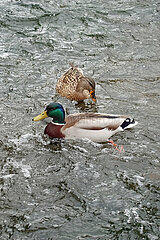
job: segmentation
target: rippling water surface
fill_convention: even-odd
[[[0,95],[1,103],[0,107],[1,135],[0,145],[1,153],[0,168],[0,185],[1,189],[0,202],[0,239],[22,240],[26,239],[35,240],[69,240],[73,239],[98,240],[116,239],[121,240],[136,239],[159,240],[159,233],[160,205],[159,201],[160,175],[159,155],[160,143],[159,139],[160,105],[160,6],[159,0],[107,0],[87,1],[83,0],[71,1],[64,0],[60,1],[48,0],[31,1],[19,0],[0,0],[0,7]],[[122,114],[128,114],[135,117],[139,124],[133,129],[116,135],[112,138],[118,145],[124,145],[125,152],[120,154],[109,144],[96,144],[87,140],[55,142],[51,143],[43,134],[44,122],[33,123],[32,118],[41,112],[47,103],[55,100],[63,104],[68,113],[89,111]],[[85,74],[95,78],[96,84],[97,103],[93,104],[87,99],[84,105],[78,105],[66,99],[57,98],[55,94],[55,85],[57,80],[69,67],[70,61],[82,68]]]

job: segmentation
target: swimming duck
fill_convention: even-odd
[[[66,118],[64,109],[62,105],[56,102],[48,104],[44,112],[37,116],[33,118],[33,121],[38,121],[48,117],[52,118],[53,122],[51,122],[45,127],[44,134],[47,134],[51,139],[56,138],[77,139],[86,138],[99,143],[103,142],[107,142],[110,137],[116,133],[135,126],[138,123],[134,119],[127,116],[115,115],[96,113],[77,113],[69,115]]]
[[[74,101],[80,102],[91,97],[94,102],[96,102],[95,89],[95,83],[93,79],[89,77],[87,77],[83,75],[83,71],[79,68],[71,64],[71,68],[60,77],[57,82],[56,87],[56,92],[63,97],[65,97],[71,100],[76,100]]]

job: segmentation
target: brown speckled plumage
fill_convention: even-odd
[[[82,70],[77,67],[72,65],[70,69],[59,78],[56,85],[56,92],[63,97],[65,97],[71,100],[79,101],[83,101],[85,99],[92,97],[92,99],[95,99],[95,94],[93,98],[90,93],[91,91],[95,92],[95,83],[93,79],[89,77],[84,76]]]

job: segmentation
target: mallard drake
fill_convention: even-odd
[[[92,78],[84,76],[83,73],[83,71],[79,68],[71,64],[71,68],[60,77],[57,82],[56,87],[56,92],[63,97],[65,97],[71,100],[74,100],[78,102],[82,101],[91,97],[94,102],[96,102],[95,89],[95,82]]]
[[[69,115],[66,118],[64,109],[62,105],[58,103],[50,103],[46,108],[44,112],[37,116],[33,118],[33,121],[38,121],[48,117],[51,117],[53,121],[51,124],[51,122],[45,127],[44,134],[47,134],[51,139],[56,138],[77,139],[86,138],[98,143],[105,142],[113,135],[118,132],[122,131],[126,129],[134,127],[138,123],[134,119],[127,116],[114,115],[97,113],[77,113]]]

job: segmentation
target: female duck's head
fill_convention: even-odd
[[[53,118],[53,122],[56,123],[63,124],[65,123],[64,119],[65,121],[65,112],[62,105],[58,103],[50,103],[46,108],[44,112],[43,112],[39,115],[34,118],[33,117],[33,121],[38,121],[43,119],[49,117]]]

